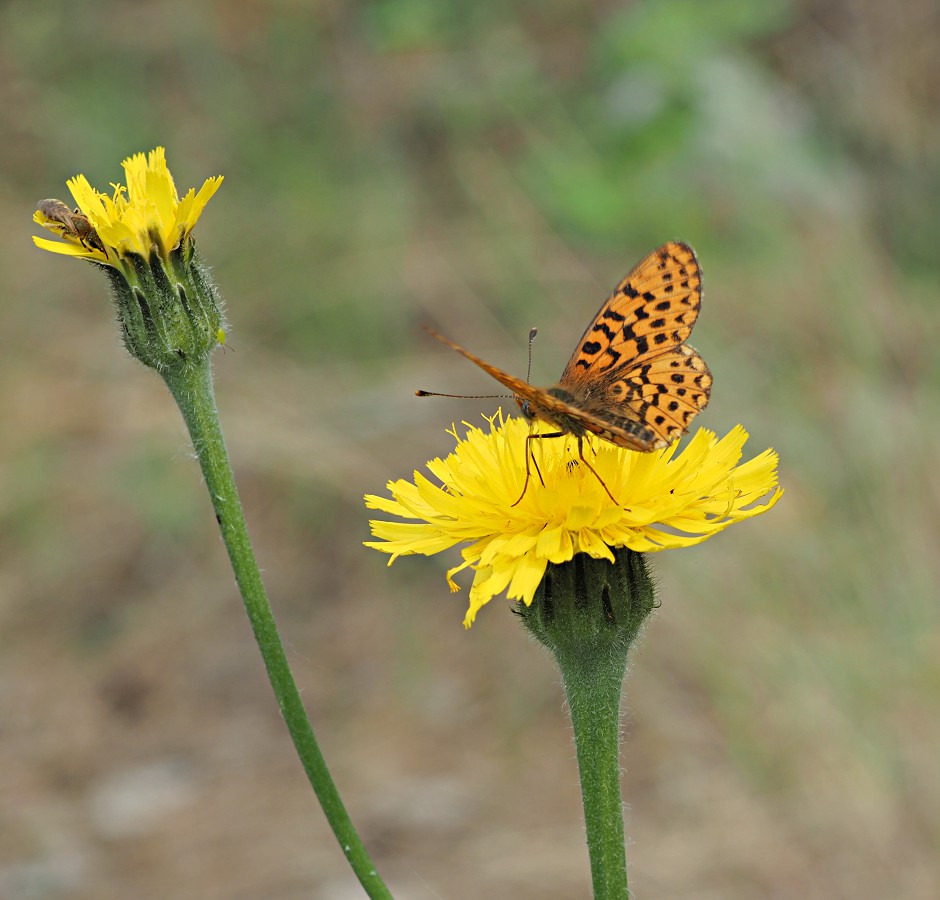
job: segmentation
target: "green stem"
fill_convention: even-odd
[[[620,703],[629,650],[655,604],[654,589],[642,554],[622,548],[612,548],[614,563],[577,553],[569,562],[549,566],[530,606],[520,606],[519,612],[530,633],[553,653],[559,667],[568,701],[576,745],[595,900],[626,900],[628,887],[620,779]]]
[[[162,374],[182,413],[196,452],[251,625],[283,717],[303,766],[330,825],[350,864],[369,897],[384,900],[392,896],[377,872],[343,804],[318,745],[289,666],[254,555],[223,437],[214,398],[209,357],[196,365],[186,365]]]
[[[623,900],[628,897],[628,888],[619,764],[620,710],[623,669],[606,661],[597,666],[598,656],[560,655],[558,660],[568,701],[576,745],[595,900]]]

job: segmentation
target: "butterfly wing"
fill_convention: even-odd
[[[620,419],[637,420],[647,426],[656,435],[655,446],[666,446],[686,431],[692,420],[708,404],[712,383],[712,376],[704,360],[698,352],[685,343],[636,366],[625,369],[615,375],[605,377],[600,386],[586,402],[586,408],[605,417],[609,416],[615,421]]]
[[[560,384],[589,387],[599,378],[623,367],[638,365],[682,344],[690,334],[701,307],[701,271],[694,251],[685,243],[669,242],[649,254],[621,281],[585,331],[561,377]]]
[[[649,450],[666,446],[686,430],[692,419],[708,402],[713,379],[701,355],[684,343],[691,332],[701,306],[701,270],[691,246],[671,241],[649,254],[620,283],[588,327],[562,375],[559,387],[569,389],[585,412],[624,431],[646,428],[646,446],[639,448]],[[602,434],[606,439],[626,447],[635,444]]]

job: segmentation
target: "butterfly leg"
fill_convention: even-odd
[[[563,437],[567,432],[559,432],[544,434],[529,434],[526,439],[526,476],[522,492],[519,497],[511,506],[514,507],[519,504],[525,495],[531,477],[530,462],[534,465],[540,481],[544,487],[544,480],[542,476],[537,462],[531,449],[530,442],[534,440]]]
[[[587,460],[584,456],[583,451],[583,435],[578,435],[578,451],[580,460],[593,474],[603,488],[614,504],[619,506],[618,502],[609,489],[606,484],[591,464]],[[595,453],[596,456],[596,448]]]

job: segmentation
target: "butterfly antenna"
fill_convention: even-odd
[[[534,326],[530,329],[528,341],[528,360],[527,377],[526,379],[527,383],[531,383],[532,352],[532,348],[534,340],[537,334],[537,327]]]
[[[455,395],[446,393],[432,392],[421,390],[416,390],[415,395],[419,397],[428,397],[432,396],[459,399],[490,399],[511,398],[515,395],[508,394],[492,395]]]

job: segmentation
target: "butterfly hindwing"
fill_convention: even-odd
[[[692,420],[708,403],[713,378],[701,354],[684,344],[671,349],[644,363],[628,368],[605,381],[603,391],[596,401],[597,405],[612,416],[634,419],[647,425],[659,439],[667,444],[685,432]]]
[[[669,242],[649,254],[622,280],[587,328],[561,377],[561,384],[587,384],[623,367],[637,365],[683,343],[690,335],[701,305],[701,270],[692,247],[680,242]]]

